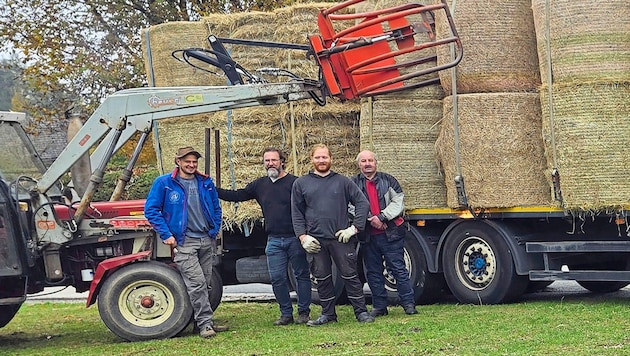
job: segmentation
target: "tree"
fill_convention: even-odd
[[[196,20],[210,13],[255,10],[267,10],[291,4],[296,0],[215,0],[211,1],[195,0],[6,0],[6,5],[0,8],[0,48],[8,45],[21,61],[19,76],[21,90],[14,101],[20,103],[20,110],[28,112],[34,121],[64,120],[64,111],[70,109],[88,118],[104,97],[118,90],[147,85],[142,60],[140,32],[142,28],[170,21],[183,21]]]
[[[170,21],[182,21],[196,20],[209,13],[254,10],[268,10],[294,2],[294,0],[266,0],[254,1],[220,0],[210,1],[183,0],[6,0],[6,6],[0,8],[0,45],[9,45],[20,54],[23,69],[21,79],[28,91],[25,105],[35,120],[61,119],[64,111],[70,107],[91,113],[104,97],[117,90],[145,85],[146,81],[142,61],[140,30],[149,26]]]

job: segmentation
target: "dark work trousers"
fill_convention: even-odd
[[[317,282],[317,290],[320,298],[320,302],[322,309],[322,314],[336,319],[334,287],[332,276],[332,262],[334,262],[343,280],[348,298],[354,310],[355,316],[367,311],[363,290],[363,286],[359,278],[357,270],[357,239],[353,237],[349,242],[345,244],[340,242],[336,239],[318,239],[321,245],[321,251],[315,254],[307,254],[311,271]]]
[[[393,241],[388,241],[385,233],[382,234],[372,235],[368,243],[362,243],[362,249],[364,256],[365,265],[368,284],[372,293],[372,304],[374,309],[386,309],[388,305],[384,274],[383,260],[388,271],[396,280],[396,285],[401,305],[415,305],[414,297],[414,293],[409,280],[409,273],[405,266],[404,257],[404,238],[397,239]]]
[[[216,240],[208,237],[204,238],[196,238],[186,237],[183,245],[177,247],[178,251],[174,256],[174,260],[183,279],[194,311],[194,318],[197,324],[200,328],[213,325],[213,311],[210,304],[209,297],[209,288],[211,288],[211,281],[214,255],[216,255]]]

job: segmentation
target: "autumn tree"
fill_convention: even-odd
[[[164,22],[197,20],[210,13],[268,10],[291,4],[296,0],[261,0],[257,1],[225,0],[203,1],[199,0],[6,0],[4,6],[0,8],[0,47],[11,48],[20,59],[21,105],[36,121],[62,120],[66,110],[70,109],[87,117],[99,104],[104,97],[118,90],[146,85],[141,49],[141,29]]]

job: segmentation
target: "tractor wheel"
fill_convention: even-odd
[[[99,314],[107,327],[115,334],[121,338],[130,341],[140,341],[154,339],[161,339],[173,337],[183,330],[190,322],[193,310],[183,281],[178,271],[174,268],[159,262],[140,262],[125,266],[115,271],[103,284],[98,299]]]
[[[21,302],[20,304],[6,305],[0,305],[0,328],[3,327],[9,323],[13,318],[19,309],[21,305]]]

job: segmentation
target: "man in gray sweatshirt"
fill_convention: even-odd
[[[348,298],[354,310],[355,316],[359,322],[374,322],[374,317],[367,312],[363,288],[357,272],[357,239],[355,235],[365,227],[370,204],[358,187],[350,179],[331,170],[332,157],[327,145],[317,144],[311,149],[311,158],[314,170],[296,180],[292,188],[291,203],[292,220],[295,233],[306,251],[311,273],[317,281],[317,288],[322,309],[322,316],[308,322],[307,326],[317,326],[337,321],[332,273],[332,262],[333,260],[343,279]],[[349,223],[348,204],[355,206],[355,215],[354,224]]]

